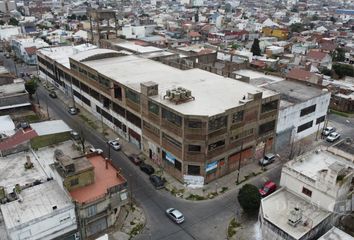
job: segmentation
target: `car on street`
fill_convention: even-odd
[[[78,108],[73,107],[69,107],[68,109],[68,113],[72,115],[74,115],[78,114],[79,111]]]
[[[274,192],[277,188],[277,186],[274,182],[270,181],[267,182],[263,185],[261,189],[259,189],[259,194],[260,192],[261,197],[265,197],[269,195]]]
[[[176,223],[179,224],[183,222],[185,221],[183,220],[185,220],[183,215],[179,210],[172,208],[170,208],[166,210],[166,215],[172,220]]]
[[[89,150],[90,153],[94,153],[101,154],[103,153],[103,150],[98,148],[90,147]]]
[[[116,151],[120,150],[121,148],[121,146],[118,140],[118,139],[114,140],[109,140],[107,143]]]
[[[154,168],[150,165],[143,162],[139,165],[139,166],[141,170],[142,171],[149,175],[153,174],[155,172]]]
[[[336,132],[333,132],[331,133],[327,136],[326,141],[331,142],[338,141],[336,140],[340,139],[340,134]]]
[[[324,129],[322,133],[324,136],[327,136],[331,134],[331,133],[336,131],[336,128],[334,127],[328,127],[324,128]]]
[[[49,94],[50,97],[53,98],[57,98],[57,95],[55,91],[51,91]]]
[[[70,134],[71,138],[74,140],[79,140],[80,138],[80,134],[79,133],[75,131],[71,131]]]
[[[149,179],[152,184],[156,189],[160,189],[164,188],[165,183],[164,179],[163,179],[159,176],[153,174],[151,175],[150,175]]]
[[[274,162],[275,160],[275,155],[273,153],[269,153],[265,155],[264,158],[260,159],[259,161],[259,165],[264,166],[268,165]]]
[[[134,154],[130,154],[132,155],[128,156],[129,160],[136,165],[138,166],[144,161],[139,157],[141,156]]]

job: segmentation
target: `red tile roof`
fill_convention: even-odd
[[[17,131],[14,135],[8,138],[1,142],[0,143],[0,150],[7,150],[16,147],[16,146],[25,142],[37,136],[38,136],[36,132],[36,131],[31,128],[28,128],[24,130],[21,129]]]
[[[34,47],[29,47],[25,48],[25,52],[26,51],[28,55],[34,55],[35,54],[37,49],[35,48],[37,47],[32,46]]]
[[[200,37],[201,36],[198,32],[192,31],[188,33],[188,36],[191,37]]]
[[[297,80],[306,81],[310,79],[311,77],[315,75],[315,74],[305,70],[297,68],[293,68],[286,76],[286,78],[294,79]]]
[[[326,57],[327,53],[322,52],[320,51],[312,50],[308,52],[307,57],[312,59],[321,60]]]
[[[74,189],[70,193],[74,200],[80,203],[87,203],[98,199],[106,195],[108,189],[114,186],[119,185],[126,181],[123,176],[119,174],[113,166],[107,161],[107,170],[106,167],[106,160],[100,155],[94,155],[96,156],[88,157],[88,159],[94,167],[95,181],[94,183],[86,186]]]
[[[254,60],[251,62],[251,66],[252,65],[263,68],[264,67],[266,66],[266,63],[262,61],[258,60]]]

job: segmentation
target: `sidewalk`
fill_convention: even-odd
[[[238,176],[238,171],[233,172],[214,181],[209,184],[204,185],[202,188],[195,189],[189,188],[165,172],[161,172],[161,168],[157,166],[145,155],[144,158],[146,162],[154,167],[158,174],[165,178],[167,180],[165,187],[171,194],[177,197],[195,201],[215,198],[216,197],[228,191],[236,188],[241,184],[257,176],[265,175],[267,170],[277,167],[285,161],[287,160],[287,153],[279,153],[282,159],[277,159],[274,163],[264,168],[258,165],[258,161],[253,161],[252,163],[242,167]],[[122,151],[127,156],[133,154],[142,155],[142,152],[133,144],[128,142],[120,136],[112,129],[103,123],[83,108],[78,104],[75,105],[81,110],[78,115],[86,124],[97,131],[102,133],[106,140],[120,138],[120,142],[122,147]],[[72,106],[72,99],[60,91],[56,91],[58,98],[67,106]],[[237,184],[237,176],[239,180]],[[308,147],[308,144],[303,145]]]

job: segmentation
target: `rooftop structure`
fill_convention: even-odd
[[[116,170],[113,166],[109,163],[100,155],[88,157],[88,159],[94,168],[95,180],[94,182],[84,187],[78,188],[74,190],[70,191],[72,198],[77,202],[84,204],[103,196],[108,192],[110,188],[120,185],[126,182],[126,181]]]
[[[331,146],[328,150],[329,151],[336,155],[340,156],[346,159],[352,163],[354,166],[354,140],[350,138],[346,138]]]
[[[264,97],[269,97],[276,94],[268,90],[264,90],[242,82],[229,79],[199,69],[181,70],[148,59],[140,58],[136,56],[124,56],[120,57],[108,58],[99,60],[85,61],[83,64],[112,79],[116,82],[124,85],[140,93],[140,83],[151,81],[158,83],[159,95],[151,96],[152,99],[177,111],[186,115],[194,115],[211,116],[225,112],[228,109],[242,105],[241,101],[247,92],[255,94],[262,92]],[[167,99],[163,99],[164,93],[172,87],[183,87],[192,91],[195,100],[184,104],[177,105]]]
[[[280,94],[281,101],[280,104],[280,108],[284,108],[290,105],[293,105],[310,100],[311,99],[325,94],[329,94],[328,91],[324,91],[318,88],[307,86],[307,85],[292,81],[277,81],[279,82],[274,82],[263,86],[263,88],[276,92]]]
[[[53,238],[65,235],[65,233],[69,233],[75,231],[77,227],[74,205],[69,197],[59,186],[55,181],[49,181],[23,190],[19,193],[20,197],[18,200],[7,203],[0,206],[6,228],[10,239],[17,239],[19,235],[21,238],[38,239]]]
[[[60,120],[52,120],[50,121],[45,121],[37,123],[34,123],[30,124],[31,128],[35,130],[38,135],[38,136],[47,135],[65,132],[68,132],[72,130],[64,121]]]
[[[15,125],[14,123],[9,115],[4,115],[6,116],[0,116],[0,138],[1,138],[5,136],[10,136],[14,134],[15,132]]]
[[[301,238],[313,231],[315,233],[314,229],[327,224],[330,218],[331,213],[315,205],[310,203],[302,198],[284,188],[263,199],[261,203],[261,211],[263,216],[262,223],[266,225],[272,224],[276,227],[273,231],[278,231],[278,234],[283,236],[286,239],[311,239],[309,238]],[[263,239],[273,239],[275,238],[272,231],[268,231],[262,228],[262,235]],[[296,216],[292,216],[296,211],[300,211]],[[279,234],[280,230],[284,234]],[[285,237],[290,236],[291,238]]]
[[[0,163],[0,186],[4,186],[7,193],[11,193],[15,187],[16,184],[23,186],[27,184],[31,184],[38,180],[46,180],[48,176],[46,174],[42,169],[39,163],[35,160],[35,156],[30,152],[20,152],[6,157],[2,157]],[[28,155],[33,165],[33,167],[29,169],[25,169],[24,165],[27,160]]]

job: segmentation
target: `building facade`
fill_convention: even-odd
[[[68,55],[68,62],[62,64],[55,59],[55,53],[51,52],[39,51],[38,56],[40,75],[68,94],[73,93],[75,102],[91,112],[123,137],[144,151],[156,164],[182,182],[186,175],[202,176],[205,182],[209,182],[228,173],[232,172],[251,161],[262,157],[265,153],[272,150],[275,134],[275,128],[279,105],[279,95],[271,91],[254,87],[248,84],[226,78],[197,69],[182,71],[154,61],[133,56],[122,56],[116,51],[104,49],[96,49],[82,53]]]

